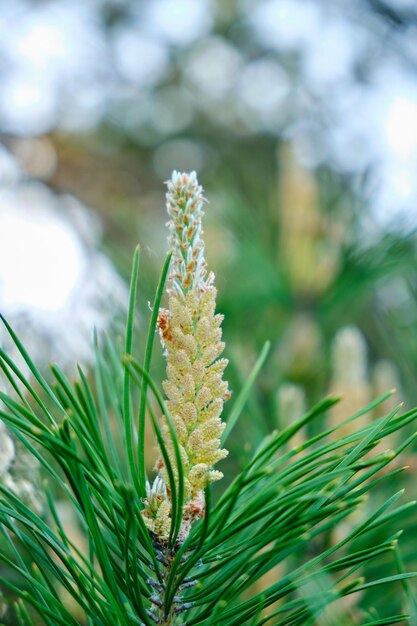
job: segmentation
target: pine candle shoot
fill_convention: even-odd
[[[172,416],[180,446],[185,478],[185,499],[179,541],[185,540],[193,521],[204,516],[204,490],[207,485],[222,478],[222,473],[212,467],[227,455],[227,451],[220,448],[220,441],[225,425],[221,420],[224,401],[229,397],[228,385],[222,378],[228,360],[220,357],[225,346],[221,339],[221,323],[224,316],[215,313],[217,291],[214,286],[214,274],[206,270],[202,224],[204,197],[195,172],[181,173],[174,171],[168,186],[166,197],[168,216],[169,242],[172,255],[167,284],[168,308],[161,308],[158,319],[159,332],[167,363],[167,379],[163,384],[168,400],[166,404]],[[144,515],[147,526],[161,542],[167,541],[170,533],[172,510],[166,470],[162,457],[156,467],[158,474],[152,486],[148,484],[146,504]],[[163,434],[175,468],[175,462],[169,430],[164,425]]]
[[[56,364],[46,373],[35,364],[8,322],[0,318],[20,357],[17,364],[0,344],[0,366],[8,392],[0,390],[4,464],[0,489],[0,583],[9,607],[4,621],[21,626],[296,626],[327,624],[334,626],[373,626],[414,623],[417,612],[415,582],[417,565],[410,533],[398,531],[415,527],[416,502],[405,500],[397,482],[406,483],[408,474],[398,463],[402,453],[416,441],[417,410],[392,406],[392,394],[388,391],[343,421],[329,414],[340,399],[330,395],[305,412],[301,390],[293,388],[279,394],[281,417],[285,417],[283,400],[291,400],[291,414],[280,429],[256,440],[253,450],[239,455],[237,473],[221,483],[215,498],[210,485],[223,477],[218,465],[228,455],[225,446],[239,419],[254,420],[253,406],[247,403],[269,351],[266,343],[247,378],[223,413],[224,403],[231,396],[223,375],[228,360],[222,358],[221,317],[216,311],[214,277],[206,265],[202,225],[204,196],[195,174],[174,172],[167,188],[169,250],[154,297],[143,355],[136,355],[136,305],[141,250],[135,250],[124,347],[108,337],[95,336],[93,371],[85,372],[79,366],[76,380],[69,379]],[[38,507],[7,477],[16,444],[39,464],[45,479],[43,507]],[[148,482],[145,467],[145,420],[151,421],[160,450],[154,479]],[[154,339],[158,331],[166,361],[164,392],[150,374]],[[82,534],[82,544],[76,542],[55,499],[63,496]],[[260,412],[267,405],[259,385]],[[246,444],[238,437],[230,448]]]

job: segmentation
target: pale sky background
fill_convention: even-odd
[[[214,0],[155,0],[132,3],[131,18],[106,35],[99,18],[103,5],[125,6],[124,0],[52,0],[39,3],[15,0],[0,3],[0,134],[34,139],[56,128],[74,133],[92,130],[108,115],[129,132],[166,136],[168,142],[155,151],[154,168],[163,181],[173,163],[175,151],[168,138],[186,129],[200,108],[212,113],[220,125],[240,124],[247,133],[263,131],[281,136],[283,131],[293,139],[301,162],[309,168],[328,162],[336,170],[359,175],[372,168],[371,203],[375,223],[383,227],[416,226],[417,211],[417,34],[415,26],[393,36],[383,55],[375,42],[385,38],[378,23],[362,23],[360,1],[280,0],[239,0],[239,24],[266,53],[250,59],[230,41],[212,33],[218,10]],[[89,220],[86,210],[73,198],[56,196],[41,182],[43,172],[54,165],[54,150],[45,142],[39,182],[28,181],[14,156],[3,146],[0,151],[0,302],[5,314],[33,316],[41,322],[55,320],[59,332],[81,323],[90,328],[97,323],[96,289],[103,284],[122,301],[125,296],[120,280],[107,260],[94,250],[101,239],[98,225],[89,222],[85,237],[79,235],[79,219]],[[191,48],[193,53],[184,57],[182,85],[151,93],[168,72],[171,53]],[[355,66],[368,55],[374,65],[365,82],[351,80]],[[297,59],[296,79],[275,55]],[[199,148],[185,143],[193,162],[199,164]],[[61,207],[72,203],[76,224]],[[414,1],[396,0],[396,6],[413,7]],[[319,130],[322,117],[327,131]]]

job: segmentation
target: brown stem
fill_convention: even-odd
[[[162,626],[175,626],[175,608],[174,604],[171,606],[169,614],[165,616],[164,608],[166,588],[166,585],[169,578],[173,561],[175,557],[171,550],[170,551],[167,546],[162,552],[164,557],[166,560],[166,565],[165,565],[163,578],[164,582],[164,591],[161,592],[161,596],[162,606],[159,608],[158,615],[160,621],[158,623]]]

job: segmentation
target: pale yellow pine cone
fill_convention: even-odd
[[[372,400],[372,389],[368,379],[367,350],[366,341],[360,330],[354,326],[349,326],[341,329],[336,333],[332,347],[332,380],[330,386],[330,394],[343,396],[341,402],[335,405],[330,412],[330,427],[336,426],[346,419],[362,409]],[[342,426],[335,432],[334,436],[339,438],[350,434],[365,426],[371,419],[370,414],[365,414],[348,424]]]
[[[222,478],[223,474],[212,467],[227,456],[227,451],[219,445],[225,425],[221,420],[224,401],[230,396],[227,383],[223,379],[223,373],[228,361],[221,357],[225,345],[221,340],[221,324],[224,316],[215,313],[217,291],[213,285],[214,275],[206,272],[202,224],[204,198],[195,173],[187,174],[174,172],[168,184],[167,203],[172,258],[167,289],[169,297],[168,308],[160,309],[158,321],[159,332],[167,363],[167,379],[163,384],[167,399],[166,404],[174,423],[184,469],[185,485],[185,502],[180,539],[185,538],[194,519],[204,516],[204,490],[207,485]],[[144,512],[145,522],[150,530],[161,540],[168,538],[171,521],[171,507],[168,474],[163,461],[159,459],[156,465],[158,475],[153,485],[149,485]],[[168,426],[164,423],[162,431],[175,475],[178,479],[177,462]]]
[[[374,366],[372,373],[372,380],[374,392],[374,396],[378,397],[391,390],[395,390],[397,393],[394,393],[386,400],[374,410],[375,417],[379,417],[393,410],[399,403],[399,398],[401,398],[401,384],[398,371],[394,363],[388,359],[384,359],[378,361]]]
[[[283,429],[293,425],[297,421],[302,418],[306,411],[306,399],[305,392],[302,386],[284,381],[279,387],[276,394],[276,404],[279,418],[278,427]],[[289,443],[290,447],[298,447],[303,445],[307,441],[305,426],[298,431],[294,435]]]
[[[281,170],[279,193],[280,223],[280,235],[277,249],[279,253],[279,263],[286,268],[293,288],[297,294],[322,294],[334,281],[340,266],[340,243],[338,239],[338,231],[331,222],[329,216],[320,209],[318,184],[312,172],[301,166],[297,159],[294,148],[291,144],[280,145],[278,156]]]

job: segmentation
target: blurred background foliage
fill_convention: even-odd
[[[167,249],[163,184],[173,169],[197,171],[208,198],[205,235],[209,264],[216,272],[232,389],[237,389],[248,374],[267,338],[273,343],[270,356],[231,444],[235,459],[243,459],[264,434],[298,417],[302,410],[331,390],[346,398],[328,420],[341,420],[381,392],[395,386],[408,405],[417,403],[417,257],[415,228],[417,211],[417,9],[414,0],[28,0],[0,2],[0,307],[38,361],[58,360],[69,368],[76,361],[91,363],[91,328],[120,330],[127,299],[127,283],[132,253],[138,240],[142,246],[141,309],[145,317]],[[163,376],[162,359],[154,365],[155,374]]]

